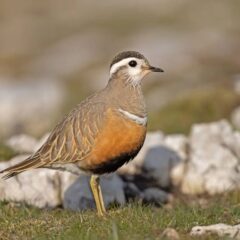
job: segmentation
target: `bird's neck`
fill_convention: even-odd
[[[120,77],[122,78],[116,77],[118,78],[114,78],[110,79],[105,89],[106,93],[106,95],[110,100],[109,104],[116,108],[119,108],[123,110],[143,117],[146,116],[146,107],[144,98],[141,87],[141,83],[134,85],[131,84],[126,77]]]

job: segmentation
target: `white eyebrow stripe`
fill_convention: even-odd
[[[110,71],[110,75],[114,74],[119,68],[125,65],[132,60],[138,60],[138,59],[133,57],[129,57],[129,58],[122,59],[121,61],[117,62],[111,66]]]
[[[132,120],[138,124],[142,125],[146,125],[147,121],[147,116],[143,117],[140,117],[136,115],[124,110],[120,108],[119,107],[118,111],[125,115],[125,116],[131,120]]]

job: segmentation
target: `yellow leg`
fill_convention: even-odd
[[[100,201],[101,208],[104,214],[106,214],[106,210],[105,207],[102,193],[100,184],[98,184],[99,199]]]
[[[93,175],[92,175],[90,180],[90,184],[91,188],[94,198],[95,201],[98,214],[98,215],[103,216],[106,212],[103,200],[101,189],[99,183],[99,176]]]

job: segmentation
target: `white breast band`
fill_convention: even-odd
[[[142,125],[146,125],[147,121],[147,116],[143,117],[140,117],[127,111],[121,109],[121,108],[117,109],[128,118],[131,120],[132,120],[138,124]]]

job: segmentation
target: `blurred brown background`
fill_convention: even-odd
[[[16,0],[0,0],[0,139],[19,133],[28,133],[39,136],[50,130],[61,116],[72,108],[86,96],[103,87],[107,83],[108,77],[109,65],[114,55],[123,50],[137,50],[144,54],[153,65],[159,66],[165,70],[165,74],[159,75],[153,74],[144,80],[144,89],[150,114],[149,129],[160,129],[166,132],[188,132],[190,125],[195,122],[210,121],[222,118],[230,118],[232,112],[240,103],[238,84],[240,63],[240,2],[236,0],[228,1],[196,1],[186,0],[112,1],[81,1],[71,0],[67,1],[59,0],[44,1]]]

